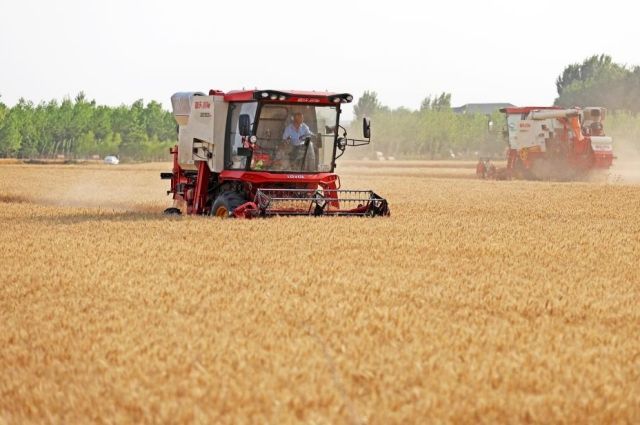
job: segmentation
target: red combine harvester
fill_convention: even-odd
[[[612,164],[613,159],[612,138],[604,134],[603,124],[606,114],[606,108],[596,107],[564,109],[554,107],[512,107],[499,110],[506,115],[507,123],[508,147],[506,168],[498,169],[486,158],[479,160],[475,173],[481,178],[509,179],[513,178],[536,179],[551,179],[570,180],[583,178],[593,170],[602,169],[607,170]]]
[[[347,146],[358,146],[370,143],[370,121],[363,118],[363,139],[347,138],[346,130],[340,124],[341,105],[352,101],[353,97],[346,93],[258,90],[224,92],[212,90],[206,95],[200,92],[175,93],[172,97],[173,113],[178,124],[178,145],[171,150],[173,157],[173,170],[169,173],[161,173],[161,178],[171,180],[171,188],[167,193],[173,195],[174,207],[165,209],[165,214],[193,214],[245,218],[281,215],[386,216],[390,214],[387,201],[370,190],[341,190],[339,176],[334,173],[336,161],[344,152]]]

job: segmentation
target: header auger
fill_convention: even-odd
[[[165,214],[194,214],[241,218],[264,217],[277,215],[388,216],[390,212],[386,200],[370,190],[343,190],[340,186],[340,179],[334,172],[336,161],[348,146],[358,146],[370,143],[370,121],[363,118],[363,139],[349,138],[340,123],[341,105],[352,101],[353,97],[347,93],[259,90],[223,92],[212,89],[207,95],[200,92],[175,93],[172,97],[173,113],[178,124],[178,145],[171,149],[173,160],[173,172],[161,174],[162,179],[171,179],[171,187],[168,193],[173,195],[174,207],[165,209]]]

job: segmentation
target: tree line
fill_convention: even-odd
[[[369,156],[376,152],[381,152],[386,156],[398,158],[413,158],[444,159],[477,157],[479,155],[501,155],[504,149],[502,130],[503,117],[497,110],[490,114],[469,114],[455,113],[451,107],[451,93],[425,96],[418,111],[402,107],[393,109],[381,104],[375,92],[366,91],[359,99],[354,108],[355,120],[351,130],[357,132],[359,123],[363,116],[372,117],[372,141],[368,148],[350,155]]]
[[[140,99],[130,105],[114,107],[98,105],[81,92],[74,99],[66,98],[60,102],[53,100],[36,104],[21,98],[13,108],[0,103],[0,157],[38,158],[85,158],[93,156],[117,155],[126,160],[168,160],[168,148],[176,142],[176,125],[172,114],[155,101],[145,103]],[[378,152],[398,158],[474,158],[479,155],[500,157],[505,150],[505,119],[498,111],[488,114],[456,113],[451,109],[451,93],[426,96],[417,110],[402,107],[393,109],[382,104],[374,91],[365,91],[354,106],[355,118],[350,133],[357,134],[360,120],[364,115],[372,118],[373,141],[367,148],[350,151],[349,155],[370,156]],[[640,66],[631,67],[616,63],[608,55],[596,55],[586,59],[581,63],[568,65],[556,79],[557,98],[555,104],[562,107],[581,106],[604,106],[610,111],[605,126],[607,133],[640,151]]]
[[[35,105],[30,101],[21,98],[14,107],[8,107],[0,102],[0,157],[36,158],[55,158],[61,156],[68,158],[85,158],[93,156],[117,155],[134,160],[168,159],[168,148],[176,142],[176,131],[175,122],[171,113],[162,108],[160,103],[153,101],[144,104],[143,100],[137,100],[133,104],[114,107],[99,105],[93,100],[88,100],[85,94],[81,92],[74,99],[66,98],[60,102],[53,100]]]

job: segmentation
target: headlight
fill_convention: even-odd
[[[254,135],[252,135],[249,140],[250,140],[251,143],[255,144],[257,141],[257,137]]]

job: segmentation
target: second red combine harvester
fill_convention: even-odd
[[[353,97],[346,93],[257,90],[224,92],[212,90],[207,94],[196,92],[175,93],[172,97],[173,113],[178,124],[178,144],[171,151],[173,158],[173,172],[160,174],[162,178],[172,180],[169,193],[173,195],[174,206],[165,210],[165,214],[193,214],[245,218],[279,215],[389,216],[387,201],[370,190],[341,190],[339,176],[334,173],[336,161],[344,152],[347,146],[361,146],[370,142],[370,121],[363,118],[363,139],[348,138],[345,130],[340,124],[341,106],[352,101]]]
[[[508,144],[506,168],[498,169],[486,158],[480,160],[475,171],[480,178],[510,179],[511,178],[572,180],[584,178],[593,170],[608,170],[613,160],[612,138],[605,135],[603,125],[606,114],[606,108],[596,107],[564,109],[556,107],[512,107],[499,110],[506,114],[507,128],[505,134]]]

